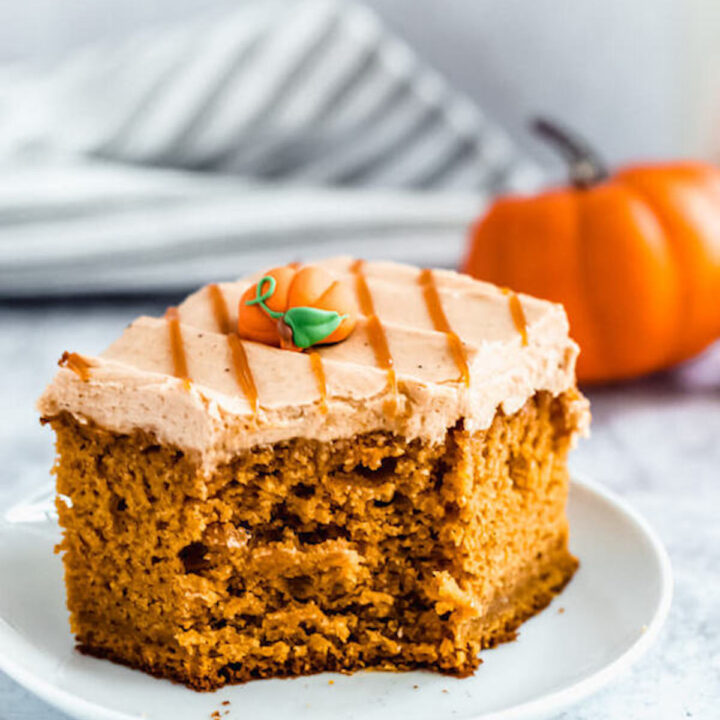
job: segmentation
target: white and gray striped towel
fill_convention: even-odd
[[[541,174],[480,111],[388,33],[368,9],[344,0],[245,0],[231,16],[206,18],[189,26],[153,31],[115,48],[91,47],[51,70],[7,69],[0,74],[0,291],[1,297],[88,292],[178,290],[208,279],[239,274],[248,267],[339,251],[449,265],[456,259],[465,226],[493,193],[535,187]]]

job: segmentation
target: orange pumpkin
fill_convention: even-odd
[[[346,339],[354,328],[357,320],[357,311],[353,292],[348,283],[338,279],[324,268],[310,265],[298,268],[294,264],[271,269],[255,284],[246,291],[239,302],[238,317],[238,334],[243,338],[287,349],[302,350],[313,345],[334,343]]]
[[[585,144],[549,123],[539,120],[534,127],[547,139],[554,143],[569,161],[571,186],[531,196],[509,196],[498,199],[471,230],[470,250],[462,269],[475,277],[564,304],[569,317],[572,334],[581,347],[577,376],[584,382],[598,382],[628,378],[665,368],[696,354],[720,336],[720,170],[696,161],[627,166],[610,177]]]

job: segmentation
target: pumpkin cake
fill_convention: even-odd
[[[80,650],[203,690],[257,678],[370,668],[398,670],[424,668],[465,676],[479,665],[478,651],[515,637],[517,626],[546,605],[572,577],[578,561],[568,552],[566,453],[589,419],[587,404],[575,387],[576,345],[569,339],[566,315],[559,305],[505,291],[453,272],[335,257],[309,267],[289,266],[239,281],[206,286],[161,318],[140,317],[100,356],[65,354],[56,376],[39,401],[41,416],[57,433],[56,481],[70,622]]]

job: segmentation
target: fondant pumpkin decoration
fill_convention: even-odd
[[[314,345],[339,342],[347,338],[355,327],[357,316],[354,294],[346,281],[338,279],[325,269],[310,265],[299,268],[290,265],[271,269],[254,285],[244,293],[239,303],[238,324],[238,333],[243,338],[287,349],[302,350]]]
[[[535,129],[560,150],[570,165],[570,186],[531,196],[510,196],[499,198],[471,230],[470,249],[462,269],[475,277],[564,304],[570,320],[571,333],[581,347],[577,376],[587,382],[618,380],[662,369],[694,355],[720,336],[720,170],[710,165],[692,161],[628,166],[611,176],[583,142],[544,120],[536,122]]]

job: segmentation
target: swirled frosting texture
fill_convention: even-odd
[[[574,386],[577,346],[568,336],[568,323],[562,306],[519,295],[511,312],[511,296],[496,287],[447,270],[422,271],[414,267],[386,262],[361,263],[341,256],[318,263],[356,286],[361,314],[353,335],[339,344],[315,348],[320,358],[245,341],[225,333],[236,324],[238,300],[258,276],[203,288],[188,297],[172,315],[173,332],[166,318],[140,317],[107,350],[97,356],[82,355],[90,366],[85,378],[68,367],[62,367],[37,403],[44,418],[65,411],[116,432],[144,431],[195,456],[208,470],[248,447],[299,437],[326,440],[376,430],[442,443],[447,430],[462,421],[468,431],[488,427],[498,407],[511,414],[542,389],[556,395]],[[391,361],[380,363],[376,344],[379,326]],[[439,330],[438,313],[429,306],[429,295],[439,301],[446,325]],[[578,427],[585,428],[588,415],[584,400],[578,400]],[[178,337],[188,377],[178,377]],[[248,383],[239,377],[247,372],[257,397],[248,396]],[[372,300],[370,310],[362,301],[363,283]],[[218,317],[218,296],[224,304],[225,318]],[[526,326],[518,328],[517,301]]]

